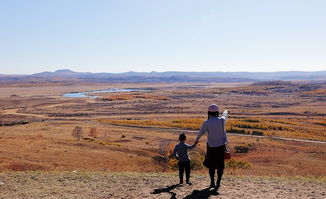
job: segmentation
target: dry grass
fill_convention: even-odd
[[[47,122],[33,123],[22,126],[8,127],[1,127],[0,140],[2,144],[0,155],[0,170],[4,171],[39,170],[58,170],[69,171],[76,170],[99,171],[134,171],[151,172],[173,170],[175,163],[171,162],[166,164],[158,161],[154,157],[168,157],[171,153],[172,149],[177,142],[178,133],[166,131],[157,131],[149,129],[143,129],[127,127],[122,127],[81,122],[76,122],[72,123],[70,122]],[[315,144],[280,141],[274,141],[267,139],[260,139],[248,137],[237,137],[229,136],[232,153],[232,160],[238,162],[244,162],[250,164],[251,168],[231,167],[226,169],[226,173],[244,175],[298,176],[307,176],[319,178],[323,178],[326,170],[325,157],[326,151],[323,144]],[[95,126],[100,133],[96,140],[92,138],[83,139],[78,142],[71,136],[71,132],[75,126],[82,126],[85,130]],[[203,153],[206,149],[204,137],[198,147],[191,152],[191,157],[194,161],[194,167],[197,171],[207,173],[200,163],[203,161]],[[256,145],[248,153],[242,154],[238,154],[233,151],[233,147],[239,145]],[[195,134],[187,133],[188,143],[192,144]],[[162,142],[167,145],[161,147]],[[107,136],[101,137],[105,132]]]
[[[112,94],[108,96],[104,96],[97,99],[100,101],[119,101],[128,100],[141,99],[158,100],[168,100],[171,98],[164,96],[148,94],[138,93],[134,93],[132,94]]]
[[[231,117],[227,124],[227,129],[250,134],[261,132],[265,135],[320,140],[326,141],[325,124],[326,105],[323,101],[325,94],[319,90],[324,87],[306,91],[296,85],[252,86],[210,84],[200,85],[199,84],[140,84],[139,88],[154,88],[148,92],[127,94],[131,100],[98,101],[93,99],[69,99],[61,97],[63,93],[67,92],[108,88],[130,88],[136,85],[96,85],[44,86],[20,88],[16,87],[0,87],[0,105],[1,110],[0,124],[11,122],[13,126],[0,126],[0,171],[50,170],[69,171],[75,170],[98,171],[131,171],[142,172],[173,171],[176,162],[157,162],[157,157],[169,156],[173,143],[177,143],[178,133],[170,128],[181,129],[198,130],[201,124],[206,118],[206,109],[208,104],[217,103],[224,109],[231,109]],[[256,145],[246,153],[236,153],[232,150],[232,161],[237,165],[249,163],[250,167],[233,166],[226,169],[227,174],[275,176],[301,176],[319,178],[324,178],[326,171],[325,144],[317,144],[283,141],[277,141],[266,138],[239,137],[230,135],[230,148],[239,145]],[[205,169],[200,167],[206,145],[204,137],[192,154],[196,173],[206,173]],[[70,135],[76,125],[85,129],[84,138],[78,142]],[[96,128],[99,135],[94,139],[87,135],[90,128]],[[132,126],[146,127],[156,126],[166,130],[138,128]],[[196,134],[187,133],[189,144]],[[19,120],[28,120],[28,124],[18,125]],[[169,143],[166,148],[159,143]],[[119,124],[124,126],[111,125]]]
[[[188,119],[176,119],[168,121],[163,121],[143,120],[120,120],[102,119],[98,119],[99,122],[110,124],[111,124],[132,125],[150,127],[156,127],[175,128],[186,129],[193,130],[197,130],[199,129],[201,124],[204,120],[199,118],[190,118]]]
[[[247,134],[260,135],[269,135],[282,137],[304,139],[319,140],[326,141],[326,133],[323,129],[324,122],[317,122],[314,120],[309,121],[302,119],[297,122],[293,122],[289,123],[288,120],[279,120],[279,121],[264,119],[252,119],[248,118],[242,119],[232,119],[232,118],[228,120],[226,127],[228,132],[233,133]],[[198,130],[205,119],[201,118],[188,118],[186,119],[173,119],[161,121],[162,120],[133,120],[129,119],[125,120],[103,119],[98,119],[99,122],[109,124],[129,125],[136,126],[152,127],[175,128],[193,130]]]

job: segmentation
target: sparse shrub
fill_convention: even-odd
[[[160,163],[166,163],[167,161],[168,160],[164,157],[160,155],[156,155],[156,156],[151,157],[156,161]]]
[[[248,129],[253,128],[254,128],[254,126],[250,124],[242,123],[238,123],[240,124],[235,125],[236,127],[243,128],[250,128]]]
[[[198,152],[197,151],[193,151],[189,153],[190,159],[190,165],[191,169],[198,170],[198,169],[202,169],[203,167],[204,156]],[[174,158],[169,158],[171,159],[166,160],[167,166],[169,169],[173,169],[174,170],[178,169],[178,160]]]
[[[173,158],[172,158],[168,160],[167,163],[169,169],[177,170],[178,168],[178,160]]]
[[[255,143],[249,143],[248,145],[250,148],[251,149],[256,147]]]
[[[273,123],[275,122],[269,121],[271,122],[257,120],[250,119],[246,120],[239,120],[233,121],[235,120],[229,120],[231,121],[227,123],[227,128],[229,128],[232,130],[236,129],[233,127],[240,128],[248,129],[263,130],[291,130],[291,128],[287,126],[278,124]],[[238,132],[233,132],[236,133],[241,133],[240,131]]]
[[[326,121],[321,121],[323,122],[316,122],[312,124],[315,124],[325,126],[326,126]]]
[[[143,94],[139,95],[134,95],[133,98],[147,99],[162,100],[168,100],[171,98],[164,96],[155,95],[149,94]]]
[[[97,100],[102,101],[118,101],[125,100],[142,99],[146,99],[163,100],[169,100],[170,98],[165,96],[161,96],[148,94],[117,94],[113,95],[105,97],[101,97]]]
[[[232,127],[226,131],[230,132],[228,133],[242,134],[249,134],[249,131],[244,130],[235,128],[232,128]]]
[[[232,159],[228,161],[227,161],[225,165],[226,168],[241,169],[247,169],[252,167],[252,164],[251,163],[239,160],[236,160]]]
[[[190,161],[190,165],[191,169],[202,169],[203,167],[204,157],[205,156],[196,151],[191,151],[193,152],[189,152],[191,153],[189,154],[191,159]]]
[[[23,120],[18,120],[20,121],[15,121],[7,123],[1,121],[0,126],[8,126],[23,125],[27,124],[30,122]]]
[[[116,101],[125,100],[129,100],[133,99],[131,95],[127,94],[115,94],[117,95],[113,95],[106,97],[100,97],[99,100],[104,101]]]
[[[123,135],[122,134],[121,138],[125,138],[127,136]]]
[[[82,127],[78,126],[77,125],[73,131],[72,136],[76,138],[77,141],[81,141],[79,140],[81,139],[83,135],[83,131]]]
[[[82,139],[84,140],[91,141],[95,141],[93,140],[95,139],[86,137],[84,138]]]
[[[247,119],[243,121],[245,121],[245,122],[258,123],[261,121],[254,119]]]
[[[169,127],[185,129],[198,130],[203,121],[203,119],[201,118],[191,118],[187,119],[182,119],[167,121],[144,120],[119,120],[101,119],[97,120],[104,123],[115,124],[128,125],[147,126],[148,126]]]
[[[14,162],[10,162],[9,165],[6,166],[8,170],[17,171],[33,171],[44,170],[45,168],[45,167],[39,164],[31,163],[24,161],[12,161]]]
[[[145,138],[146,137],[138,136],[133,136],[132,138],[136,140],[144,140]]]
[[[92,129],[91,127],[88,135],[93,138],[97,138],[99,136],[99,132],[97,131],[96,127],[92,127]]]
[[[249,147],[247,146],[241,145],[237,145],[239,146],[235,146],[234,148],[237,154],[238,153],[247,153],[249,151]]]
[[[171,156],[172,154],[174,149],[175,143],[174,141],[166,140],[162,140],[159,145],[159,152],[167,161]]]
[[[252,131],[251,133],[252,135],[256,135],[263,136],[264,135],[263,131]]]

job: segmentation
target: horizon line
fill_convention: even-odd
[[[30,73],[23,73],[19,74],[15,73],[0,73],[0,75],[32,75],[40,73],[47,73],[45,72],[54,73],[60,71],[66,71],[78,73],[87,73],[96,74],[101,73],[114,74],[133,73],[161,73],[172,72],[191,73],[269,73],[288,72],[308,72],[306,73],[313,72],[326,72],[326,70],[310,70],[312,71],[306,70],[289,70],[279,71],[281,70],[273,71],[177,71],[179,70],[173,71],[169,70],[165,71],[134,71],[116,72],[100,72],[80,71],[76,71],[69,69],[57,69],[53,71],[46,71]]]

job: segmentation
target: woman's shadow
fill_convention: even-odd
[[[190,194],[183,198],[186,199],[207,199],[212,195],[219,195],[219,194],[216,189],[211,190],[210,188],[205,188],[207,189],[199,190],[195,190]]]
[[[219,195],[219,194],[215,189],[211,190],[210,188],[205,188],[207,189],[199,190],[195,190],[190,194],[183,198],[186,199],[207,199],[212,195]],[[175,184],[167,187],[158,189],[154,189],[152,193],[150,194],[154,194],[167,193],[171,194],[171,195],[170,199],[176,199],[176,193],[172,192],[172,190],[180,186],[179,184]]]

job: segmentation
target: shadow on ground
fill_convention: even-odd
[[[210,190],[210,188],[205,188],[207,189],[197,190],[192,190],[194,191],[190,194],[184,197],[184,199],[207,199],[212,195],[219,195],[219,194],[216,189]],[[169,193],[171,195],[170,199],[176,199],[176,193],[171,191],[173,190],[178,187],[179,187],[179,184],[175,184],[164,188],[154,189],[152,193],[151,194]]]
[[[194,190],[191,194],[187,195],[184,199],[207,199],[212,195],[219,195],[219,193],[214,189],[215,190],[211,190],[208,188],[201,190]]]
[[[151,193],[154,194],[167,193],[171,194],[171,198],[169,199],[176,199],[176,193],[175,193],[171,191],[180,185],[178,184],[174,184],[176,185],[172,185],[164,188],[157,189],[153,189],[155,190]]]

